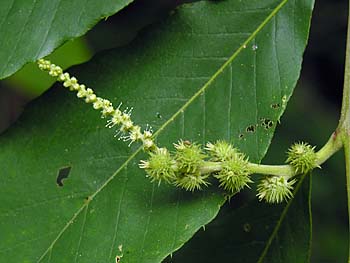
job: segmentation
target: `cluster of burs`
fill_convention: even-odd
[[[175,144],[173,153],[165,148],[156,146],[151,128],[141,131],[141,127],[133,123],[131,119],[131,110],[127,109],[121,111],[119,106],[115,109],[109,100],[96,96],[93,90],[78,83],[77,79],[64,72],[61,68],[47,60],[41,59],[37,62],[40,69],[48,72],[51,76],[56,77],[58,81],[63,82],[63,86],[77,93],[77,97],[92,105],[95,110],[101,111],[102,117],[108,119],[107,127],[119,126],[117,133],[121,139],[130,143],[138,141],[142,142],[144,151],[149,154],[148,160],[142,160],[139,166],[146,171],[147,175],[152,181],[169,183],[189,191],[201,190],[208,186],[213,177],[217,179],[220,187],[227,191],[230,195],[239,192],[253,182],[251,175],[257,172],[253,169],[258,165],[249,162],[248,157],[226,141],[218,141],[214,143],[207,143],[204,148],[198,144],[182,140]],[[313,147],[306,143],[296,143],[289,148],[286,162],[293,168],[293,173],[288,175],[268,175],[261,179],[257,187],[257,197],[270,203],[279,203],[289,199],[293,196],[293,186],[296,182],[296,175],[307,173],[317,166],[317,156]]]
[[[166,148],[158,148],[155,152],[151,152],[148,160],[140,162],[140,167],[145,169],[152,181],[164,181],[185,189],[190,191],[199,190],[209,185],[210,177],[215,177],[218,181],[220,186],[230,194],[236,193],[249,186],[253,181],[251,176],[254,172],[256,164],[252,164],[245,155],[226,141],[218,141],[214,143],[207,143],[205,147],[202,147],[198,144],[180,140],[177,144],[174,144],[175,150],[172,155]],[[296,143],[289,148],[286,163],[290,164],[293,170],[293,175],[268,175],[261,179],[257,187],[257,195],[260,200],[264,200],[270,203],[279,203],[292,197],[293,195],[293,185],[296,183],[296,174],[306,174],[316,166],[316,154],[313,147],[305,143]]]

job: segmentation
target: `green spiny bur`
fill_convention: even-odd
[[[296,143],[292,145],[289,149],[287,153],[288,155],[286,162],[293,166],[296,172],[296,173],[300,173],[304,174],[307,173],[316,167],[318,167],[317,163],[316,165],[317,156],[315,152],[315,147],[312,146],[307,143],[302,142],[300,143]]]
[[[144,169],[150,178],[152,182],[157,181],[160,183],[161,181],[170,182],[175,178],[175,174],[176,170],[175,161],[170,154],[166,148],[157,148],[156,152],[151,152],[148,160],[146,161],[142,160],[139,165],[140,168]]]
[[[215,144],[208,142],[206,145],[205,149],[208,151],[212,161],[225,161],[234,158],[238,151],[232,145],[227,142],[222,140],[219,140],[214,143]]]
[[[177,163],[178,169],[180,172],[185,173],[192,173],[194,174],[199,172],[199,167],[204,163],[204,159],[207,157],[203,152],[200,145],[186,141],[181,140],[176,144],[174,144],[175,148],[176,148],[175,159]]]
[[[244,155],[237,152],[231,159],[222,162],[222,170],[214,176],[220,181],[220,187],[222,187],[226,190],[232,193],[239,192],[245,187],[249,187],[248,184],[253,182],[250,177],[250,171],[248,167],[248,162]]]
[[[293,192],[292,194],[293,186],[297,180],[294,179],[290,180],[287,178],[283,176],[270,176],[272,177],[267,177],[262,180],[261,181],[257,188],[258,193],[257,196],[258,197],[260,201],[264,200],[269,203],[280,203],[289,199],[293,197]]]

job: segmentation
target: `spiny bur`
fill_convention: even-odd
[[[177,174],[174,182],[175,186],[183,188],[189,191],[193,191],[197,189],[202,189],[203,186],[208,186],[209,182],[206,180],[209,174],[201,174],[200,168],[203,163],[206,156],[201,149],[200,145],[186,141],[181,140],[176,144],[174,144],[176,150],[175,157],[177,168]]]
[[[186,141],[181,140],[176,144],[174,144],[175,149],[176,147],[175,159],[177,163],[178,169],[180,171],[186,173],[196,173],[199,169],[200,165],[202,165],[206,156],[203,152],[200,146],[200,145]]]
[[[250,178],[250,172],[248,166],[248,158],[246,158],[244,154],[239,152],[239,150],[235,148],[230,144],[225,141],[219,140],[214,143],[207,143],[205,148],[209,153],[211,161],[217,162],[221,162],[222,169],[214,175],[220,182],[219,186],[232,193],[238,192],[248,185],[248,183],[252,183],[252,180]]]
[[[250,171],[248,167],[248,161],[244,154],[238,152],[228,160],[222,161],[222,169],[214,176],[219,180],[220,184],[219,186],[232,193],[239,192],[245,187],[249,187],[248,184],[253,182],[250,177]]]
[[[294,168],[296,173],[300,173],[304,174],[307,173],[316,167],[320,167],[316,164],[317,156],[315,152],[315,147],[312,146],[307,143],[302,142],[300,143],[296,143],[291,146],[287,152],[288,156],[286,163],[290,164]]]
[[[150,178],[152,182],[157,181],[160,183],[161,181],[170,182],[175,178],[176,166],[175,160],[172,157],[166,148],[158,148],[153,152],[149,152],[149,158],[147,161],[141,160],[139,167],[145,170],[147,174]]]
[[[293,197],[293,192],[292,194],[293,186],[296,182],[295,178],[291,180],[283,176],[269,176],[271,177],[267,177],[263,178],[257,188],[258,193],[257,196],[258,197],[260,201],[264,200],[269,203],[280,203],[289,199]]]
[[[208,151],[212,161],[224,161],[229,160],[235,157],[235,155],[239,152],[232,145],[225,141],[219,140],[214,143],[214,144],[210,142],[207,143],[205,149]]]

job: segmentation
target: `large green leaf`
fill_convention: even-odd
[[[167,260],[167,262],[178,262],[185,263],[193,262],[192,259],[196,257],[196,262],[206,263],[214,262],[254,263],[252,262],[282,263],[309,262],[310,255],[311,229],[311,176],[305,179],[303,177],[296,188],[295,198],[287,204],[277,205],[261,204],[256,200],[252,200],[241,202],[239,199],[235,198],[227,205],[222,210],[217,218],[201,231],[177,253]]]
[[[122,244],[123,262],[159,262],[186,242],[197,230],[215,217],[225,199],[215,185],[203,192],[189,193],[170,186],[151,184],[137,164],[142,154],[137,145],[129,147],[113,138],[113,131],[106,129],[98,114],[61,87],[57,86],[30,104],[17,124],[0,138],[1,197],[0,216],[0,259],[7,262],[112,262],[114,257],[121,253],[118,248]],[[75,68],[73,72],[82,82],[95,89],[99,95],[110,99],[116,104],[122,101],[129,106],[134,106],[134,120],[144,126],[151,124],[157,132],[159,144],[169,147],[180,138],[203,142],[220,138],[231,140],[250,156],[251,161],[259,161],[265,153],[272,137],[275,125],[282,113],[298,78],[307,37],[313,0],[286,1],[256,1],[244,2],[227,0],[218,2],[202,2],[184,5],[163,22],[148,29],[128,46],[99,54],[91,62]],[[72,168],[62,187],[56,185],[57,174],[66,167]]]
[[[131,0],[111,0],[89,1],[79,0],[75,1],[65,0],[1,0],[0,3],[0,79],[2,79],[14,73],[18,70],[25,64],[36,60],[51,53],[53,50],[67,41],[82,35],[87,31],[101,19],[109,16],[117,12],[133,1]]]

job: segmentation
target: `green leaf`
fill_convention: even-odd
[[[133,1],[131,0],[122,0],[82,1],[52,0],[48,1],[42,0],[2,0],[0,3],[0,33],[2,41],[0,43],[0,79],[7,77],[19,70],[24,64],[34,61],[49,54],[55,49],[67,41],[83,35],[102,18],[107,17],[117,12]]]
[[[226,197],[215,185],[202,192],[190,193],[165,185],[151,184],[136,164],[145,156],[136,144],[130,147],[113,138],[114,131],[106,129],[98,114],[61,87],[56,87],[31,103],[17,124],[0,138],[1,204],[0,208],[1,222],[0,260],[11,262],[113,262],[115,256],[123,253],[123,262],[159,262],[183,245],[197,230],[215,217]],[[122,101],[125,105],[134,107],[133,119],[144,127],[149,123],[156,131],[158,143],[170,148],[180,138],[203,143],[217,139],[230,139],[255,162],[261,160],[268,147],[276,124],[284,109],[299,75],[303,53],[307,39],[313,1],[261,1],[239,2],[234,0],[216,2],[201,2],[184,5],[163,22],[148,29],[128,46],[99,54],[90,62],[72,70],[81,82],[94,89],[98,95],[111,99],[116,106]]]
[[[252,262],[284,263],[309,262],[310,255],[311,235],[311,175],[306,178],[302,178],[296,188],[295,198],[287,204],[277,205],[271,205],[253,200],[244,200],[244,202],[237,197],[230,201],[230,204],[225,206],[216,219],[207,226],[204,231],[201,231],[177,253],[171,258],[169,257],[166,262],[180,262],[184,263],[191,262],[194,257],[198,262],[233,262],[237,263]]]
[[[38,71],[37,68],[37,63],[29,63],[20,70],[17,73],[6,79],[4,81],[8,86],[13,87],[22,91],[26,94],[33,96],[37,96],[41,94],[55,83],[56,80],[44,72]],[[63,68],[67,68],[73,65],[79,64],[88,61],[92,55],[90,50],[88,49],[86,41],[82,38],[77,38],[72,41],[68,42],[59,48],[49,55],[48,59],[54,60],[56,64],[60,65]]]

